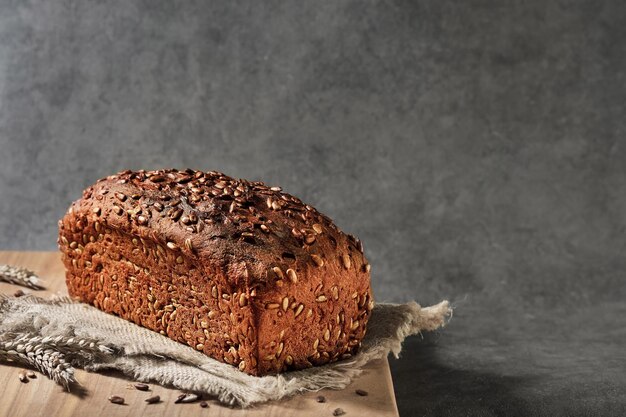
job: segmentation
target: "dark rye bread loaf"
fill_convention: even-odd
[[[356,352],[365,333],[373,302],[370,286],[369,265],[364,257],[361,242],[352,236],[341,232],[328,217],[277,187],[268,187],[262,183],[232,178],[217,172],[167,170],[154,171],[125,171],[100,180],[85,190],[81,199],[73,203],[59,224],[59,244],[65,266],[67,286],[71,296],[193,347],[218,360],[231,364],[252,375],[265,375],[324,364],[348,357]]]

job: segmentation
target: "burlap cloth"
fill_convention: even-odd
[[[0,361],[12,361],[35,367],[69,389],[75,384],[74,367],[79,367],[89,371],[116,370],[138,381],[148,382],[213,396],[223,403],[244,407],[293,395],[300,392],[324,389],[342,389],[361,373],[363,366],[369,361],[387,356],[390,351],[397,357],[401,350],[401,344],[406,337],[443,326],[452,311],[447,301],[424,309],[414,302],[406,304],[377,304],[374,308],[360,352],[352,358],[324,366],[272,376],[254,377],[241,372],[237,368],[214,360],[185,345],[85,304],[74,302],[67,297],[41,298],[31,295],[19,298],[0,295]]]

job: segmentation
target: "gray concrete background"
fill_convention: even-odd
[[[626,413],[626,301],[626,194],[626,3],[618,1],[349,1],[289,2],[0,0],[0,249],[55,250],[56,221],[82,189],[100,177],[126,168],[191,167],[277,184],[334,218],[340,227],[360,237],[371,262],[375,295],[381,301],[433,303],[448,297],[457,307],[454,319],[443,332],[409,340],[401,361],[391,361],[401,415],[617,415]]]

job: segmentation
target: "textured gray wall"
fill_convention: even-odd
[[[388,1],[252,2],[178,1],[0,1],[0,247],[4,249],[55,249],[56,221],[84,187],[101,177],[125,168],[192,167],[278,184],[335,219],[340,227],[362,238],[372,265],[374,291],[379,300],[434,302],[447,296],[459,306],[453,323],[433,339],[411,341],[404,360],[393,366],[402,414],[500,414],[618,413],[626,407],[623,345],[625,341],[626,257],[626,3],[589,1]]]

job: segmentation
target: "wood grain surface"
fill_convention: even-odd
[[[162,416],[252,416],[332,416],[335,408],[343,408],[346,417],[391,416],[398,416],[388,361],[384,359],[370,363],[361,376],[345,389],[340,391],[326,390],[299,395],[286,400],[266,404],[245,410],[226,407],[208,398],[209,408],[201,408],[198,403],[186,404],[173,404],[180,391],[150,384],[150,392],[137,391],[132,385],[132,381],[117,373],[99,374],[77,370],[76,376],[82,387],[69,393],[41,374],[37,373],[37,378],[25,383],[19,382],[18,375],[23,368],[0,363],[0,380],[4,382],[0,387],[0,417],[41,416]],[[63,267],[58,252],[0,252],[0,262],[30,268],[45,280],[46,291],[36,291],[40,297],[55,294],[66,295]],[[12,294],[21,287],[0,282],[0,292]],[[125,399],[125,405],[112,404],[108,400],[109,395],[119,395]],[[153,395],[160,395],[161,403],[149,405],[143,400]],[[368,392],[368,396],[359,396],[355,392],[358,388]],[[317,403],[316,398],[322,394],[326,399],[326,403]],[[22,288],[24,292],[31,293],[30,289]]]

